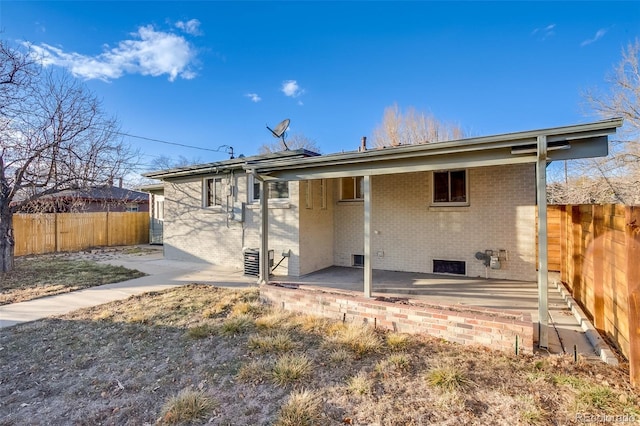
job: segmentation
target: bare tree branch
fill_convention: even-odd
[[[116,176],[125,176],[137,161],[137,153],[132,151],[122,140],[117,121],[105,113],[99,100],[83,85],[68,74],[44,70],[38,66],[30,52],[13,49],[5,40],[0,42],[0,271],[5,272],[13,268],[13,243],[12,214],[28,205],[31,212],[46,204],[35,202],[64,189],[83,188],[106,183]]]
[[[465,133],[461,127],[457,125],[448,124],[438,120],[433,116],[418,112],[412,107],[408,108],[403,114],[396,103],[392,106],[385,108],[382,123],[377,126],[373,132],[373,142],[375,146],[379,147],[405,145],[460,139],[465,137]]]

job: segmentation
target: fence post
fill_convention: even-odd
[[[54,252],[59,252],[59,241],[60,237],[59,232],[60,231],[58,222],[59,218],[59,213],[55,212],[54,213],[54,236],[55,234],[54,241]]]
[[[627,267],[628,309],[629,335],[629,354],[630,380],[633,386],[640,387],[640,207],[636,206],[626,206],[626,227]]]
[[[593,278],[594,294],[594,310],[593,314],[594,320],[594,325],[597,330],[605,330],[605,322],[604,287],[604,205],[592,205],[592,227],[593,235],[592,242],[593,246],[592,251]]]

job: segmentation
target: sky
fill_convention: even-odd
[[[640,36],[640,2],[440,2],[328,1],[324,2],[216,1],[107,1],[0,1],[0,6],[0,37],[13,43],[29,45],[49,67],[66,68],[99,97],[108,113],[118,117],[126,142],[143,154],[140,172],[149,171],[157,157],[182,158],[201,163],[229,159],[228,146],[232,146],[236,155],[255,155],[262,144],[276,141],[267,129],[287,118],[292,120],[287,135],[300,134],[316,141],[323,153],[356,150],[363,135],[371,138],[374,130],[381,122],[385,108],[396,104],[402,111],[411,108],[463,128],[472,137],[583,123],[598,119],[584,105],[583,92],[588,89],[607,90],[606,78],[621,59],[623,48]]]

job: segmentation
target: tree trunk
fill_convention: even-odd
[[[0,214],[0,272],[3,273],[12,271],[14,266],[14,249],[13,224],[13,215],[10,208],[1,209]]]

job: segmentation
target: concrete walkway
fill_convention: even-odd
[[[162,250],[149,255],[135,256],[126,256],[100,262],[122,266],[144,272],[147,276],[135,279],[37,299],[13,304],[0,306],[0,328],[8,327],[17,324],[68,313],[77,309],[94,306],[112,301],[125,299],[131,296],[151,291],[157,291],[192,283],[202,283],[215,285],[221,287],[245,287],[256,283],[256,279],[243,276],[242,271],[225,269],[201,263],[173,261],[163,259]]]

